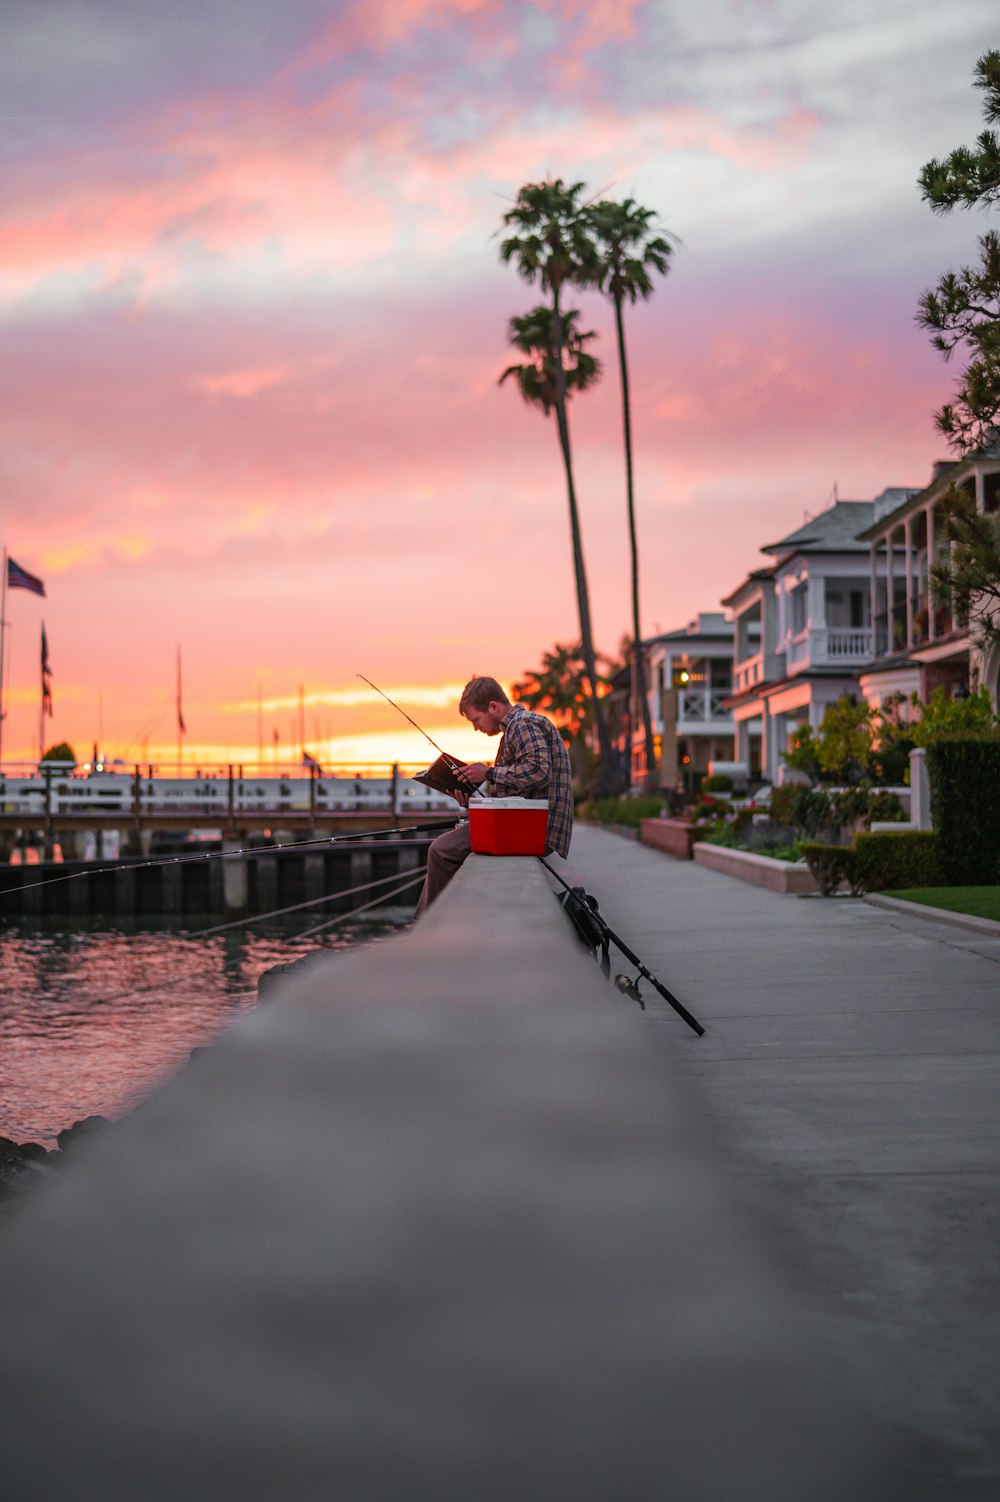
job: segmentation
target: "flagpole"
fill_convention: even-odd
[[[41,660],[42,664],[39,730],[39,762],[40,766],[44,756],[45,702],[44,649],[43,645]],[[44,621],[42,627],[42,641],[44,645]]]
[[[177,747],[178,775],[182,774],[183,739],[182,688],[181,648],[178,643],[176,651],[176,700],[177,722]]]
[[[257,775],[263,775],[264,758],[263,739],[263,716],[262,685],[258,679],[257,690],[258,703],[257,708],[257,726],[258,760],[260,770]]]
[[[6,544],[3,551],[2,592],[0,592],[0,768],[2,768],[2,751],[4,722],[5,718],[4,699],[4,669],[6,626],[6,602],[8,569]]]

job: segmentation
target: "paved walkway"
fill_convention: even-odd
[[[708,1029],[699,1040],[645,984],[648,1025],[700,1084],[743,1184],[784,1250],[790,1279],[818,1302],[831,1335],[892,1423],[920,1439],[927,1499],[985,1502],[1000,1499],[1000,1045],[1000,942],[847,899],[786,898],[665,856],[604,831],[578,827],[566,872],[600,897],[602,914]]]

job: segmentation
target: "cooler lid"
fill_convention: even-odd
[[[469,806],[470,810],[514,811],[519,810],[548,810],[548,802],[544,799],[531,799],[517,796],[499,797],[483,797],[475,794],[470,800]]]

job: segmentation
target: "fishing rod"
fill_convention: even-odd
[[[474,784],[466,782],[462,775],[467,764],[442,750],[423,728],[374,683],[359,672],[358,677],[366,683],[399,713],[418,731],[439,754],[434,763],[424,773],[418,773],[414,779],[435,790],[451,796],[465,795],[473,789]]]
[[[571,887],[564,878],[540,855],[538,860],[565,889],[565,895],[559,899],[585,942],[595,952],[600,947],[603,951],[602,970],[610,978],[609,941],[613,943],[652,985],[697,1035],[702,1036],[706,1030],[611,928],[600,913],[597,899],[584,891],[583,887]],[[619,990],[633,998],[645,1011],[645,1004],[640,994],[637,981],[631,981],[625,976],[616,976],[614,983]]]
[[[404,833],[424,833],[440,829],[454,821],[447,814],[433,822],[415,825],[403,832],[395,827],[380,830],[351,832],[313,840],[279,842],[242,848],[236,850],[208,852],[142,861],[131,858],[63,875],[11,886],[0,890],[0,898],[47,886],[126,869],[133,870],[151,869],[217,860],[229,860],[281,850],[299,850],[337,845],[350,841],[372,839],[384,835]]]
[[[355,674],[366,683],[410,723],[429,743],[440,755],[448,757],[448,753],[444,752],[424,729],[414,720],[383,691],[362,673]]]

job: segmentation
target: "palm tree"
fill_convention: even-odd
[[[666,237],[652,233],[654,214],[627,197],[622,203],[603,201],[593,204],[585,211],[593,236],[597,261],[593,280],[614,303],[621,384],[629,530],[631,547],[632,620],[632,676],[633,698],[641,706],[646,750],[646,785],[651,786],[656,770],[655,745],[647,691],[640,625],[638,551],[635,515],[630,395],[623,314],[624,300],[649,299],[653,290],[652,271],[667,275],[672,246]]]
[[[566,477],[582,649],[594,707],[594,718],[601,758],[600,789],[611,791],[618,781],[615,755],[597,691],[598,676],[591,621],[589,598],[573,472],[567,406],[569,389],[583,390],[598,378],[599,363],[583,349],[583,342],[593,336],[576,334],[575,321],[562,307],[562,294],[566,284],[593,282],[597,269],[594,247],[580,200],[584,184],[564,184],[562,178],[521,186],[514,205],[503,217],[503,224],[512,231],[500,244],[501,261],[515,263],[517,271],[528,283],[538,282],[551,298],[551,306],[536,309],[522,320],[511,319],[510,335],[517,348],[530,354],[536,372],[516,376],[524,399],[541,404],[546,414],[554,409]],[[500,381],[524,367],[508,367]],[[571,333],[578,341],[574,349],[567,343]],[[525,342],[537,335],[533,344]]]
[[[514,700],[549,716],[557,726],[569,752],[575,783],[583,789],[593,780],[596,758],[592,745],[594,699],[584,687],[587,675],[580,644],[568,646],[558,645],[543,653],[540,667],[526,671],[523,678],[511,686]],[[599,658],[600,688],[608,691],[615,666],[603,655]]]

